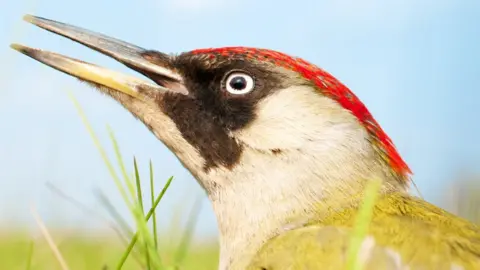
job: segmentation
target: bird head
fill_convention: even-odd
[[[380,176],[397,189],[405,188],[409,181],[410,170],[396,150],[392,142],[361,101],[346,86],[322,69],[301,59],[271,50],[245,47],[231,47],[195,50],[176,55],[171,55],[152,50],[147,50],[131,44],[77,27],[33,16],[25,16],[26,20],[42,28],[70,39],[113,58],[150,79],[146,80],[122,74],[88,63],[54,53],[18,45],[11,45],[17,50],[43,63],[88,83],[117,101],[142,122],[172,151],[205,189],[214,203],[219,221],[229,225],[229,232],[243,223],[236,219],[250,220],[248,227],[265,216],[282,211],[286,216],[296,211],[303,211],[313,201],[328,197],[336,187],[348,194],[364,178]]]

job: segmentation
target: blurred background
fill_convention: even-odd
[[[3,1],[0,10],[0,165],[0,233],[5,244],[0,244],[1,252],[26,252],[23,242],[11,241],[13,233],[35,237],[39,231],[30,211],[32,204],[59,242],[77,235],[98,237],[113,234],[108,221],[110,215],[97,194],[104,194],[126,220],[133,224],[127,209],[68,95],[70,90],[77,98],[110,156],[114,157],[106,128],[109,124],[115,133],[125,160],[130,165],[134,155],[138,161],[142,177],[148,180],[148,161],[153,161],[157,194],[169,176],[175,176],[171,187],[160,204],[158,220],[162,232],[170,239],[185,224],[191,208],[201,202],[198,221],[194,233],[194,241],[216,248],[217,226],[211,207],[197,183],[166,148],[138,121],[116,103],[73,78],[45,66],[10,49],[9,44],[15,42],[50,50],[129,73],[127,68],[82,46],[23,22],[22,16],[28,13],[94,30],[144,47],[171,53],[177,53],[197,48],[239,45],[270,48],[301,57],[327,70],[352,89],[367,106],[392,139],[414,173],[414,180],[420,191],[427,200],[471,219],[477,219],[479,206],[473,185],[480,180],[480,94],[478,83],[480,76],[480,2],[473,0],[393,0],[299,0],[295,1],[213,0],[77,1],[42,0]],[[145,190],[149,189],[148,181],[143,182]]]

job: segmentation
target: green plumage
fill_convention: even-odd
[[[420,199],[399,193],[394,193],[380,197],[374,208],[368,236],[370,239],[364,242],[359,254],[365,258],[365,269],[433,269],[437,270],[448,269],[480,269],[480,227],[445,211]],[[350,207],[339,212],[333,213],[322,219],[310,222],[301,228],[290,230],[268,241],[261,249],[254,258],[248,269],[264,269],[269,270],[292,269],[343,269],[346,265],[347,250],[351,239],[352,229],[355,224],[358,207]]]

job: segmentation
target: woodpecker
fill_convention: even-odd
[[[174,55],[146,49],[85,29],[27,14],[25,20],[39,27],[70,39],[113,58],[150,79],[141,79],[58,54],[17,44],[10,45],[23,54],[87,83],[118,102],[140,121],[164,144],[171,150],[205,190],[216,214],[219,230],[220,254],[219,269],[261,269],[270,270],[293,269],[342,269],[346,264],[346,250],[365,186],[373,179],[381,179],[382,183],[367,235],[360,246],[359,259],[365,269],[480,269],[480,227],[407,193],[411,180],[411,170],[399,154],[391,140],[356,95],[329,73],[305,60],[272,50],[246,47],[232,47],[199,49]]]

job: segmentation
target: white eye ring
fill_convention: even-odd
[[[225,86],[227,91],[232,94],[236,95],[240,95],[248,93],[253,90],[255,86],[254,81],[254,79],[249,75],[244,73],[238,72],[234,72],[227,77]]]

